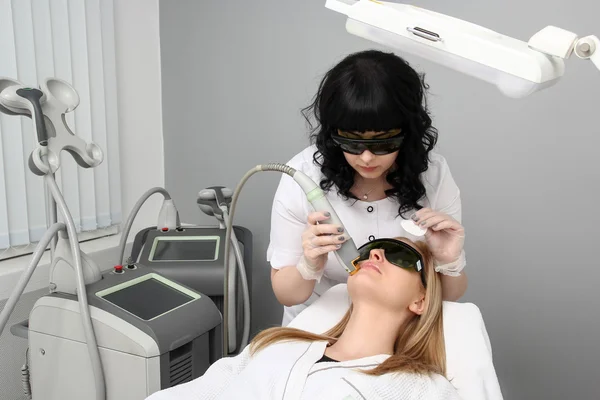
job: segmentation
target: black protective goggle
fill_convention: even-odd
[[[337,134],[332,134],[333,141],[345,152],[355,155],[360,155],[366,150],[368,150],[375,155],[384,155],[392,153],[399,150],[404,139],[404,134],[399,134],[390,138],[380,139],[353,139],[344,137]]]
[[[383,238],[374,240],[365,244],[358,249],[359,257],[352,261],[355,268],[359,269],[358,263],[369,259],[371,251],[377,249],[383,250],[386,260],[392,264],[405,269],[412,269],[420,273],[422,283],[426,288],[426,282],[424,268],[424,264],[421,256],[417,251],[407,244],[398,240],[387,238]]]

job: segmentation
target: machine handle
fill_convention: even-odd
[[[442,39],[439,34],[419,27],[407,27],[407,30],[415,35],[428,40],[436,42],[442,41]]]
[[[44,94],[41,90],[33,88],[21,88],[16,90],[16,94],[30,102],[32,106],[32,118],[38,138],[38,143],[41,145],[46,146],[48,142],[48,137],[45,124],[44,116],[40,100],[43,98]]]
[[[344,269],[351,275],[357,272],[357,268],[352,263],[359,255],[356,244],[345,230],[344,235],[348,239],[342,245],[340,249],[335,252],[336,257]],[[342,222],[329,202],[321,189],[316,189],[307,196],[316,211],[326,211],[330,213],[330,218],[322,223],[338,225],[343,227]]]
[[[169,351],[172,351],[190,342],[194,337],[190,334],[185,336],[178,339],[172,343],[171,344]]]

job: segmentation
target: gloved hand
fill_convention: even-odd
[[[429,208],[423,208],[415,213],[412,217],[413,221],[422,229],[427,229],[426,238],[427,243],[438,265],[450,264],[455,262],[464,257],[463,247],[464,247],[465,234],[464,227],[456,220],[447,214],[435,211]]]
[[[302,275],[304,279],[309,280],[314,279],[319,281],[323,274],[327,258],[329,252],[338,250],[347,239],[341,226],[326,223],[321,225],[319,222],[328,220],[330,216],[328,212],[313,212],[308,215],[306,228],[302,235],[302,239],[303,255],[296,267]]]

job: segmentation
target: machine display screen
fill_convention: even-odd
[[[108,294],[100,296],[109,302],[134,315],[143,320],[150,320],[195,299],[194,298],[154,278],[150,278]]]
[[[162,238],[158,237],[155,242],[151,253],[149,257],[149,261],[158,261],[162,262],[169,261],[213,261],[217,259],[219,238]]]

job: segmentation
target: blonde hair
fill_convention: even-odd
[[[389,373],[405,372],[416,373],[435,373],[446,376],[446,356],[443,332],[442,301],[442,290],[440,276],[434,271],[433,258],[425,242],[413,242],[405,238],[396,238],[414,247],[422,256],[425,265],[424,269],[427,287],[422,289],[425,291],[424,308],[422,315],[416,315],[404,324],[397,337],[393,354],[375,368],[363,372],[370,375],[381,375]],[[264,330],[257,335],[250,344],[250,350],[252,354],[274,343],[285,341],[328,341],[333,344],[341,335],[347,326],[352,312],[352,305],[349,310],[338,324],[324,334],[316,334],[293,328],[283,327],[276,327]]]

